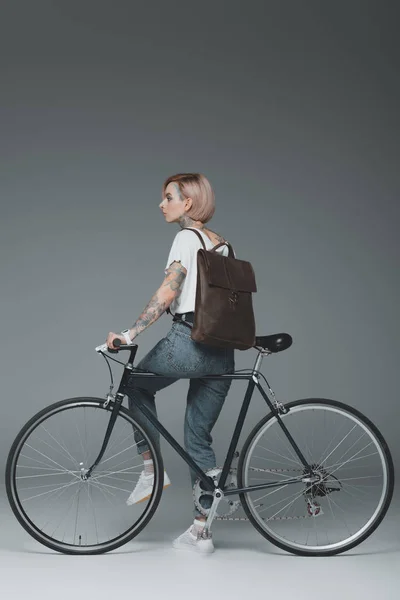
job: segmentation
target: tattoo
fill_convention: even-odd
[[[133,339],[146,328],[154,322],[164,313],[170,302],[161,295],[160,295],[158,290],[152,298],[144,310],[131,329],[131,338]]]
[[[226,240],[219,234],[215,232],[213,232],[210,230],[208,230],[209,232],[214,234],[216,237],[218,241],[218,243],[225,242]]]
[[[146,328],[156,321],[165,311],[169,306],[174,298],[178,296],[181,292],[181,287],[188,271],[178,261],[174,261],[167,269],[166,276],[162,285],[150,301],[131,329],[131,338],[133,339]]]
[[[196,227],[196,228],[201,230],[210,238],[208,234],[209,233],[213,234],[217,239],[217,244],[226,241],[221,235],[208,229],[203,225],[202,227],[198,227],[194,225],[195,221],[189,217],[187,216],[182,216],[180,219],[179,223],[181,227],[181,228],[186,227]],[[214,239],[210,241],[214,242]]]
[[[179,219],[179,224],[181,228],[190,227],[194,227],[196,222],[195,220],[190,217],[186,215],[182,215]],[[199,229],[203,229],[203,227],[199,227]]]
[[[183,200],[184,199],[181,192],[179,185],[176,183],[173,184],[175,187],[180,200]]]
[[[186,267],[183,267],[180,261],[174,261],[168,268],[166,273],[166,277],[162,286],[171,290],[178,293],[175,295],[178,295],[181,291],[181,287],[187,273]]]

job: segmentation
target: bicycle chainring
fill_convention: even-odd
[[[202,515],[207,516],[210,510],[209,508],[204,508],[200,503],[200,497],[207,497],[213,498],[213,494],[211,492],[204,490],[201,486],[202,481],[198,478],[193,487],[193,497],[194,503],[197,509]],[[241,505],[240,501],[235,501],[231,500],[231,495],[226,498],[222,498],[219,504],[215,517],[227,517],[231,515],[239,509]],[[237,469],[231,468],[229,471],[226,488],[237,488]],[[217,484],[219,477],[222,472],[222,468],[216,467],[205,472],[207,476],[212,478],[217,486]]]

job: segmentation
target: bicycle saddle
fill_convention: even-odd
[[[276,353],[284,350],[288,348],[292,345],[292,338],[289,334],[285,333],[281,333],[277,334],[270,335],[264,336],[256,336],[255,341],[255,346],[258,346],[270,351],[272,353]]]

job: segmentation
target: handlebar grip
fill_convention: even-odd
[[[121,345],[121,341],[119,338],[115,338],[112,343],[114,347],[108,347],[107,349],[109,353],[118,353],[119,350]]]
[[[137,349],[137,345],[135,344],[124,345],[119,338],[115,338],[113,341],[113,347],[110,347],[105,343],[95,348],[96,352],[102,352],[117,353],[121,350],[131,350],[136,347]]]

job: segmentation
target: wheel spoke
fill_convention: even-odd
[[[140,529],[144,519],[148,519],[155,510],[160,498],[163,473],[162,461],[151,440],[133,419],[131,414],[122,407],[119,413],[102,459],[87,479],[86,472],[99,454],[110,419],[110,410],[104,409],[104,401],[87,399],[73,399],[62,404],[52,406],[33,423],[21,431],[19,445],[16,450],[8,477],[12,494],[8,495],[14,512],[20,516],[20,521],[28,532],[32,532],[42,543],[62,552],[90,553],[99,548],[101,552],[116,547],[134,536]],[[158,475],[155,484],[157,493],[133,507],[126,505],[126,501],[132,492],[143,468],[143,460],[138,451],[139,438],[150,450]]]
[[[45,428],[43,424],[41,426],[51,438],[52,439],[56,442],[66,454],[68,458],[70,458],[73,463],[75,463],[76,468],[77,467],[79,466],[77,461],[76,460],[67,449],[65,444],[61,444],[59,440],[58,440]]]
[[[301,465],[300,461],[289,458],[283,454],[264,447],[265,446],[260,445],[259,447],[274,455],[293,463],[297,465]],[[287,464],[283,461],[280,461],[284,464]],[[266,460],[270,460],[269,457],[268,459],[264,459]]]
[[[384,456],[386,452],[380,441],[366,424],[347,407],[316,401],[304,401],[291,407],[290,412],[280,415],[298,447],[313,469],[314,474],[311,479],[304,466],[293,455],[291,443],[285,436],[275,416],[270,416],[262,421],[245,446],[241,465],[243,487],[249,487],[262,483],[275,485],[261,492],[257,490],[244,493],[244,508],[253,522],[271,539],[289,551],[296,553],[338,553],[355,544],[371,530],[376,517],[388,508],[382,505],[386,497],[385,488],[388,484],[388,470]],[[298,484],[284,483],[297,475],[296,470],[300,471]]]
[[[48,460],[67,472],[73,474],[73,473],[74,472],[69,469],[62,466],[61,464],[44,454],[40,451],[28,444],[26,444],[27,446],[28,447],[36,452]]]
[[[25,503],[33,499],[37,498],[42,497],[55,492],[59,490],[63,490],[70,487],[70,486],[75,485],[80,482],[76,481],[73,481],[66,484],[53,489],[54,490],[49,490],[45,492],[26,498],[25,497],[22,501]]]

